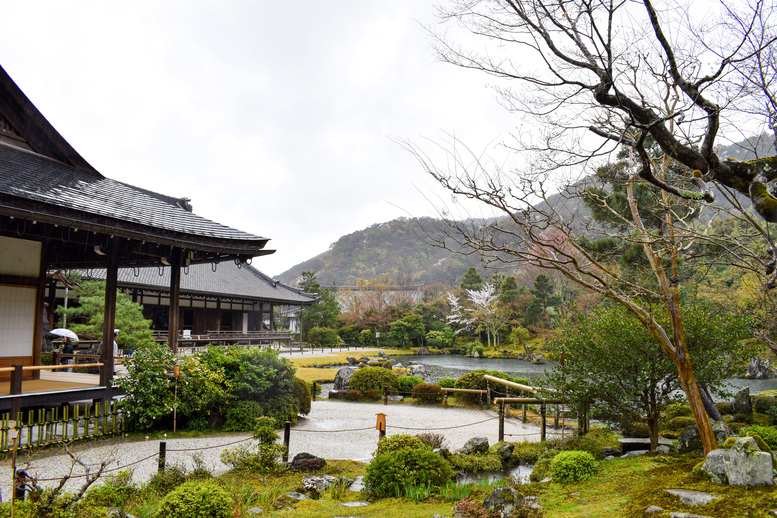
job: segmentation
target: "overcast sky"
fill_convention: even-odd
[[[195,213],[227,225],[272,239],[268,246],[278,252],[254,261],[254,266],[273,276],[322,252],[343,235],[402,216],[435,215],[428,198],[446,197],[396,140],[437,141],[452,133],[478,151],[502,140],[511,129],[510,115],[496,103],[485,75],[436,62],[423,25],[436,24],[432,0],[232,1],[136,1],[130,2],[17,0],[4,3],[0,24],[0,63],[48,120],[81,155],[105,176],[164,194],[191,198]]]

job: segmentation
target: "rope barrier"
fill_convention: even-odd
[[[297,429],[293,429],[293,431],[298,432],[326,433],[350,432],[370,430],[374,430],[375,428],[374,426],[369,426],[371,427],[353,429],[333,430],[315,430]]]
[[[467,424],[454,426],[438,428],[415,428],[395,426],[390,426],[391,428],[395,428],[405,430],[423,431],[446,430],[453,429],[462,428],[475,425],[480,424],[498,419],[499,416],[487,419],[478,422]]]
[[[109,473],[123,469],[140,463],[155,457],[159,455],[157,452],[146,457],[132,462],[128,464],[105,470],[101,473]],[[93,475],[93,473],[83,473],[85,474],[73,475],[67,475],[68,479],[81,478]],[[34,479],[38,482],[42,482],[59,481],[64,477],[57,477],[56,478],[38,479]]]
[[[219,445],[215,445],[199,447],[195,448],[173,449],[167,449],[166,452],[179,452],[198,451],[219,448],[230,446],[236,444],[250,440],[254,440],[253,436],[241,439],[232,442]]]

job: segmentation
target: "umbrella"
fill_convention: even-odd
[[[50,334],[51,334],[63,337],[67,337],[71,339],[71,341],[77,342],[79,339],[77,335],[73,332],[67,329],[61,328],[58,328],[50,330]]]

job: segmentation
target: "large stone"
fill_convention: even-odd
[[[484,500],[483,507],[493,511],[499,512],[502,517],[510,516],[516,510],[524,506],[525,500],[518,491],[510,488],[498,488]]]
[[[733,402],[734,412],[736,414],[751,414],[753,410],[752,407],[752,403],[750,395],[750,388],[745,388],[736,394]]]
[[[466,454],[484,454],[488,452],[489,446],[488,437],[474,437],[467,441],[460,451]]]
[[[623,452],[626,452],[636,450],[650,450],[650,438],[637,438],[630,437],[617,439],[621,445]],[[669,447],[673,447],[672,441],[663,437],[659,437],[658,445],[664,445]]]
[[[313,491],[322,491],[327,489],[338,481],[338,478],[330,475],[311,476],[302,477],[302,481],[303,487],[306,492]],[[349,486],[352,484],[353,480],[342,477],[342,483]]]
[[[419,362],[410,362],[408,369],[408,375],[418,377],[424,380],[425,384],[431,381],[431,377],[426,369],[424,365]]]
[[[545,364],[546,360],[545,357],[541,354],[537,354],[532,357],[532,363],[535,364]]]
[[[326,464],[326,460],[305,452],[301,452],[295,456],[291,464],[291,468],[295,470],[308,472],[321,470]]]
[[[760,486],[765,485],[770,486],[774,485],[773,476],[774,461],[771,454],[761,451],[753,437],[737,438],[732,448],[718,449],[709,453],[702,468],[715,482],[737,486]]]
[[[349,390],[350,388],[349,383],[353,373],[359,368],[355,366],[349,365],[339,369],[335,376],[334,385],[333,389],[338,391],[343,390]]]
[[[701,505],[706,505],[721,497],[707,493],[698,491],[682,489],[665,489],[666,492],[675,496],[679,497],[682,502],[688,505],[696,506]]]
[[[694,424],[686,428],[680,435],[678,439],[677,451],[682,454],[687,453],[698,452],[703,453],[703,447],[697,425]],[[718,445],[722,444],[726,439],[735,435],[724,422],[716,421],[712,425]]]
[[[497,449],[497,453],[498,453],[503,463],[507,463],[512,455],[514,451],[515,446],[511,443],[505,443],[500,445]]]

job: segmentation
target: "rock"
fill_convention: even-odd
[[[732,448],[714,450],[708,454],[702,468],[715,482],[735,486],[760,486],[765,485],[770,486],[774,485],[773,476],[773,458],[771,454],[761,451],[753,437],[737,438]]]
[[[497,448],[497,452],[499,455],[503,463],[507,463],[512,455],[514,451],[515,446],[511,443],[504,443]]]
[[[654,450],[654,453],[661,454],[667,454],[672,453],[673,449],[673,446],[661,444]]]
[[[358,492],[362,490],[364,488],[363,477],[362,475],[356,477],[353,483],[349,486],[349,490],[354,492]]]
[[[752,414],[752,402],[750,396],[750,392],[749,388],[745,388],[736,394],[733,402],[734,412],[736,414]]]
[[[350,388],[349,383],[352,376],[358,367],[350,365],[339,369],[335,377],[333,389],[336,390],[349,390]]]
[[[378,353],[378,356],[383,359],[388,359],[388,357],[385,351],[384,350],[380,350]]]
[[[293,500],[304,500],[308,498],[305,494],[297,492],[291,492],[293,493],[289,493],[285,496]]]
[[[344,507],[364,507],[372,504],[368,501],[353,501],[351,502],[345,502],[341,504],[340,505]]]
[[[390,402],[403,402],[405,398],[401,395],[388,395],[386,399]]]
[[[416,362],[412,362],[408,367],[408,375],[418,377],[424,380],[427,384],[431,379],[430,375],[423,364]]]
[[[630,437],[617,439],[621,445],[623,453],[633,450],[650,450],[650,438],[635,438]],[[664,445],[670,447],[674,446],[673,445],[672,441],[660,436],[658,442],[659,446]]]
[[[688,505],[696,506],[699,505],[705,505],[719,498],[718,496],[698,491],[679,489],[665,489],[665,492],[679,497],[682,502]]]
[[[308,472],[321,470],[326,464],[326,460],[305,452],[301,452],[295,456],[291,464],[291,468],[295,470]]]
[[[647,454],[648,453],[650,453],[650,450],[632,450],[623,454],[623,457],[629,457]]]
[[[678,512],[671,512],[670,514],[670,518],[710,518],[712,517],[693,514]]]
[[[249,517],[260,516],[263,514],[263,509],[259,507],[253,507],[246,510],[246,513]]]
[[[622,452],[619,450],[615,448],[610,447],[606,447],[602,449],[602,454],[606,457],[612,457],[610,458],[620,457]]]
[[[501,356],[504,358],[509,358],[510,356],[510,351],[506,350],[502,350],[501,352]]]
[[[488,437],[474,437],[467,441],[460,451],[466,454],[484,454],[488,452],[489,446]]]
[[[545,364],[546,360],[544,356],[541,354],[537,354],[532,356],[532,363],[535,364]]]
[[[375,358],[374,359],[370,359],[367,363],[368,366],[373,367],[380,367],[384,366],[384,360]]]
[[[650,507],[646,509],[645,514],[650,514],[663,511],[664,509],[660,507],[652,505]]]
[[[677,451],[681,454],[695,452],[703,452],[703,448],[697,426],[695,424],[686,428],[680,435],[678,439]],[[715,421],[712,426],[715,433],[718,444],[722,444],[729,437],[735,436],[724,422]]]
[[[328,489],[333,484],[337,482],[337,478],[330,475],[322,475],[318,476],[307,476],[302,478],[303,487],[306,492],[311,491],[319,491]]]
[[[524,502],[525,506],[530,508],[537,509],[543,509],[543,508],[537,501],[537,497],[535,496],[527,496],[525,497],[524,498]]]
[[[775,376],[771,369],[771,363],[770,359],[762,363],[760,357],[755,357],[750,360],[747,370],[743,376],[746,379],[769,379]]]
[[[498,488],[485,499],[483,503],[483,508],[499,512],[504,517],[511,515],[516,510],[525,505],[524,499],[518,491],[510,488]]]
[[[425,347],[421,347],[416,354],[424,354],[422,355],[432,354],[428,351],[430,350]]]
[[[354,357],[348,356],[350,357],[346,357],[346,361],[350,364],[348,365],[357,365],[358,363],[357,359]]]

